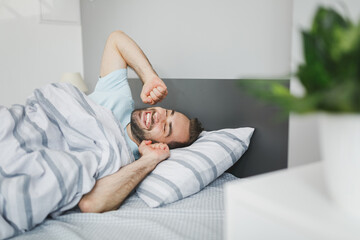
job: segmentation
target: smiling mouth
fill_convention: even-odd
[[[142,115],[142,121],[145,127],[145,129],[150,129],[150,128],[152,124],[152,117],[153,113],[150,111],[144,111]]]

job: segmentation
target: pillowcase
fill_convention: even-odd
[[[159,163],[156,167],[138,186],[136,190],[139,197],[150,207],[156,207],[177,201],[198,192],[222,174],[236,162],[244,153],[247,149],[250,143],[254,128],[244,127],[246,128],[226,129],[208,132],[203,131],[195,142],[191,146],[170,150],[170,157],[166,160]]]

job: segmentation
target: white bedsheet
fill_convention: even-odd
[[[81,213],[77,210],[73,210],[66,213],[53,219],[48,219],[42,224],[31,231],[17,237],[15,239],[31,240],[66,239],[78,240],[83,239],[90,240],[107,239],[162,240],[160,239],[169,240],[187,239],[202,240],[216,240],[224,238],[224,202],[223,185],[227,182],[238,179],[229,173],[225,173],[198,193],[176,202],[157,208],[150,208],[134,193],[128,198],[118,210],[100,214],[90,213]]]

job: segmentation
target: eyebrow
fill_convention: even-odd
[[[172,131],[172,122],[170,122],[169,127],[169,132],[166,137],[169,137],[171,135]],[[175,110],[172,110],[171,115],[172,117],[175,113]]]

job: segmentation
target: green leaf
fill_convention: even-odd
[[[331,53],[332,57],[335,61],[339,61],[345,54],[348,54],[356,50],[359,46],[360,32],[360,28],[355,26],[352,26],[352,27],[344,29],[345,28],[336,28],[334,32],[334,43],[331,49]]]
[[[297,76],[305,88],[307,93],[307,94],[311,94],[320,90],[327,89],[331,87],[333,83],[333,80],[331,76],[325,68],[320,62],[316,61],[313,62],[309,63],[307,63],[304,65],[300,65],[297,74]]]

